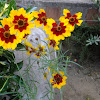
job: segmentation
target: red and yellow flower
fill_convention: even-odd
[[[49,74],[47,72],[43,74],[45,80],[47,78],[47,74]]]
[[[55,49],[53,50],[59,50],[59,46],[58,48],[59,42],[54,40],[55,39],[46,39],[49,43],[48,44],[49,49],[51,46]]]
[[[15,10],[11,10],[10,14],[10,18],[12,25],[11,29],[10,27],[11,34],[13,34],[17,33],[17,35],[21,38],[22,38],[26,35],[24,34],[31,34],[30,30],[31,32],[30,28],[32,28],[36,25],[33,24],[33,22],[29,22],[33,19],[33,15],[30,13],[26,13],[26,9],[25,11],[24,8],[20,8],[22,9],[17,10],[19,11]]]
[[[40,9],[39,12],[35,11],[32,12],[32,13],[35,18],[38,18],[34,20],[34,22],[36,25],[36,27],[41,27],[43,24],[43,30],[45,30],[49,28],[47,24],[47,17],[45,12],[44,9]]]
[[[1,20],[1,25],[2,23],[3,27],[0,26],[0,46],[2,46],[5,50],[8,49],[15,49],[16,48],[18,43],[21,43],[21,40],[17,35],[13,34],[12,36],[10,29],[11,25],[9,21],[9,18],[3,18],[5,19]]]
[[[49,19],[48,18],[47,23],[50,28],[45,32],[48,34],[49,34],[49,38],[55,40],[55,41],[64,40],[65,37],[67,37],[71,36],[70,30],[67,28],[67,23],[61,22],[60,22],[58,26],[57,24],[53,19]]]
[[[58,72],[61,74],[55,73],[52,74],[53,76],[54,77],[50,79],[50,82],[54,88],[57,87],[59,89],[61,89],[62,86],[66,85],[66,81],[67,77],[65,75],[64,77],[64,72],[60,71]]]
[[[37,52],[33,55],[36,56],[38,58],[42,57],[41,56],[41,53],[39,52]]]
[[[45,49],[44,51],[45,47],[44,44],[42,47],[40,43],[36,49],[38,52],[45,53]]]
[[[66,19],[70,21],[67,22],[69,22],[67,26],[71,29],[69,30],[72,30],[73,31],[75,26],[75,22],[79,27],[83,21],[84,20],[78,20],[81,19],[82,13],[80,12],[77,13],[72,16],[71,15],[70,11],[68,9],[64,9],[63,12],[64,16],[60,17],[60,20],[63,21]]]
[[[44,56],[42,55],[46,53],[45,50],[45,46],[41,46],[41,44],[39,44],[37,48],[34,48],[37,50],[34,56],[37,56],[35,57],[40,58],[42,56]]]
[[[33,47],[31,43],[27,42],[27,38],[24,43],[27,51],[27,55],[30,55],[32,53],[36,53],[36,49]]]

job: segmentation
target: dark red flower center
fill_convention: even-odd
[[[25,38],[30,34],[25,34],[23,38]]]
[[[3,34],[5,38],[9,38],[10,36],[10,32],[9,31],[5,31]]]
[[[46,13],[42,12],[42,13],[37,15],[40,17],[36,20],[40,21],[40,24],[44,24],[45,27],[47,24],[47,18]]]
[[[4,28],[0,28],[0,39],[3,41],[5,41],[5,43],[10,43],[8,42],[13,43],[14,39],[16,39],[16,35],[10,35],[9,26],[7,25],[5,25]]]
[[[42,52],[43,52],[43,48],[41,47],[39,47],[39,51]]]
[[[57,31],[61,31],[62,27],[61,29],[61,26],[58,26],[57,29]]]
[[[13,24],[14,23],[15,24],[14,29],[18,29],[21,33],[23,30],[27,30],[26,29],[29,24],[28,23],[28,18],[26,18],[21,14],[20,16],[16,16],[18,15],[14,16]]]
[[[70,17],[69,20],[71,22],[75,22],[75,17]]]
[[[30,52],[34,52],[33,53],[37,51],[33,48],[31,48],[32,51]]]
[[[62,79],[58,77],[57,80],[58,82]]]
[[[40,56],[42,55],[38,52],[37,51],[36,56]]]
[[[51,24],[53,25],[53,28],[51,30],[53,33],[54,34],[57,36],[61,35],[66,32],[65,28],[67,27],[63,25],[65,24],[64,23],[60,23],[58,26],[56,23]]]
[[[23,20],[19,20],[18,23],[18,27],[23,27],[24,25],[24,21]]]
[[[63,78],[58,74],[57,73],[54,77],[55,80],[57,84],[60,84],[61,83]],[[53,79],[53,81],[54,81],[54,80]]]
[[[46,16],[44,16],[40,19],[44,22],[47,20]]]

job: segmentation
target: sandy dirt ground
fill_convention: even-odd
[[[68,72],[68,77],[66,86],[64,88],[64,93],[63,91],[64,95],[63,93],[64,100],[100,100],[100,63],[98,60],[97,62],[89,64],[83,66],[83,68],[81,68],[75,65],[71,65],[71,67],[68,67],[67,74]]]

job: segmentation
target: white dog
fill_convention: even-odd
[[[31,77],[32,75],[31,79],[28,80],[30,80],[34,79],[35,80],[40,83],[36,83],[37,88],[38,86],[37,91],[37,93],[36,98],[32,99],[34,98],[29,98],[29,100],[48,100],[47,97],[43,98],[40,97],[44,97],[42,96],[46,95],[42,93],[46,91],[45,87],[49,88],[48,84],[44,84],[46,83],[46,80],[44,80],[43,75],[39,69],[38,64],[37,66],[37,62],[36,62],[32,65],[31,69],[29,66],[29,71],[30,69],[29,73]],[[33,47],[37,47],[37,44],[34,43],[38,43],[37,42],[36,38],[38,38],[38,42],[42,44],[40,45],[45,45],[45,47],[48,51],[48,49],[47,45],[42,41],[45,41],[46,43],[45,37],[46,39],[46,35],[45,33],[42,29],[34,27],[35,28],[31,29],[31,34],[27,37],[27,41],[31,43],[33,46]],[[25,71],[28,67],[28,62],[29,64],[28,57],[29,57],[26,52],[27,51],[15,51],[15,53],[16,61],[19,62],[21,60],[25,61],[24,62],[23,68],[21,69],[20,74],[23,76],[24,80],[27,80],[27,75],[24,75],[28,73],[25,73]],[[28,100],[27,98],[27,94],[24,93],[26,93],[24,89],[20,89],[21,94],[23,91],[24,98],[23,96],[23,100]],[[34,92],[34,84],[28,87],[32,87],[30,88],[33,89],[33,94]],[[31,55],[31,59],[35,59],[34,55]],[[50,77],[52,76],[48,75],[48,79],[50,79]],[[35,60],[31,60],[31,63],[35,62],[33,61]],[[42,66],[40,62],[40,67]],[[49,60],[49,57],[48,58]]]

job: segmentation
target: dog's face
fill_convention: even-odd
[[[37,47],[38,44],[41,44],[43,46],[44,44],[46,48],[46,43],[45,45],[46,40],[45,41],[46,35],[44,31],[40,29],[35,27],[36,28],[31,29],[31,33],[32,34],[28,35],[27,40],[29,42],[34,46],[32,47]],[[44,40],[45,42],[43,42]]]

